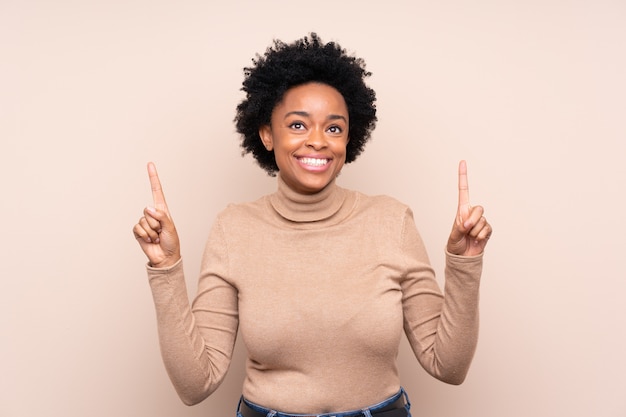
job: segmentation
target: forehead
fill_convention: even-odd
[[[341,93],[333,87],[323,83],[312,82],[300,85],[288,89],[275,107],[273,111],[288,111],[299,110],[311,112],[325,112],[340,113],[347,116],[347,107],[344,99]]]

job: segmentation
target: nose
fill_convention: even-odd
[[[313,129],[308,136],[305,143],[306,146],[316,150],[320,150],[327,146],[327,139],[322,129]]]

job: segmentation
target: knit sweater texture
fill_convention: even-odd
[[[175,389],[185,404],[199,403],[218,388],[229,366],[238,333],[247,350],[246,376],[242,387],[245,398],[262,406],[284,412],[310,414],[359,409],[383,400],[399,391],[400,383],[396,361],[402,333],[406,335],[418,361],[427,372],[446,383],[458,384],[465,380],[477,343],[479,285],[483,256],[463,257],[446,253],[445,286],[441,292],[409,207],[388,196],[369,196],[339,187],[334,181],[316,195],[300,195],[291,190],[278,175],[278,190],[253,202],[230,205],[218,215],[209,236],[203,257],[197,295],[190,305],[181,261],[170,268],[147,268],[156,309],[160,344],[164,363]]]

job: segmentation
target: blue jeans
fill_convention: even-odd
[[[336,413],[327,413],[314,415],[317,417],[372,417],[372,413],[373,413],[395,402],[403,395],[405,399],[405,408],[407,412],[407,417],[411,417],[410,410],[411,405],[407,394],[402,387],[399,392],[387,399],[363,409]],[[287,414],[274,410],[268,409],[248,401],[241,396],[237,409],[237,417],[243,417],[239,410],[243,401],[247,406],[256,411],[264,414],[268,417],[287,417],[310,416],[313,414]]]

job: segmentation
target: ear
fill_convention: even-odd
[[[259,135],[263,144],[268,151],[272,151],[273,149],[273,137],[271,129],[271,127],[268,123],[268,125],[262,125],[259,129]]]

